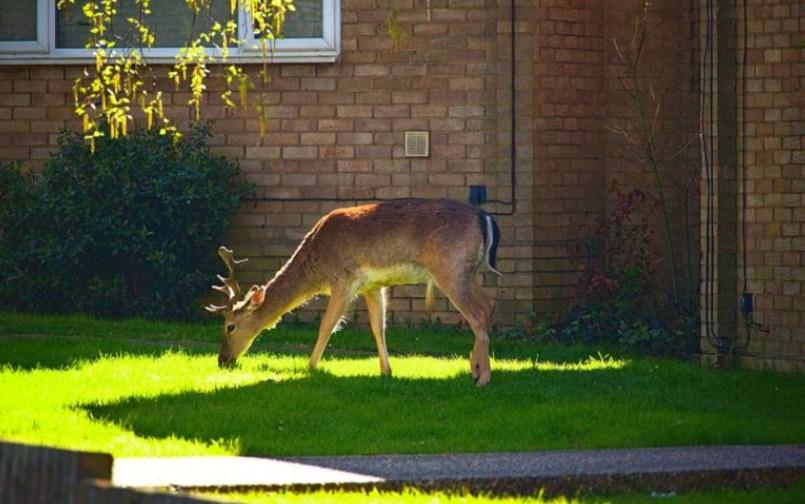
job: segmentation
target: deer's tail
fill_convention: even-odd
[[[484,212],[480,214],[480,221],[481,229],[484,240],[485,251],[483,259],[485,264],[489,270],[498,275],[503,275],[496,267],[496,262],[497,250],[500,239],[500,231],[498,225],[493,217]]]

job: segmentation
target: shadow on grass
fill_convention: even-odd
[[[110,338],[59,336],[29,336],[3,336],[0,340],[0,367],[7,365],[20,370],[45,369],[63,369],[73,367],[81,363],[93,362],[110,356],[125,355],[159,357],[167,352],[180,349],[184,352],[190,354],[210,353],[216,347],[212,344],[167,344],[155,342],[126,341]]]
[[[386,378],[375,376],[336,376],[319,370],[298,378],[279,381],[266,380],[256,384],[207,392],[191,392],[147,398],[132,398],[109,404],[87,404],[80,406],[95,419],[120,425],[141,437],[164,439],[173,437],[231,446],[237,454],[274,456],[503,451],[767,442],[790,442],[801,438],[795,422],[775,417],[776,405],[771,402],[760,404],[761,398],[712,404],[707,393],[692,383],[686,393],[660,386],[653,366],[627,363],[619,368],[559,370],[531,369],[494,372],[492,385],[477,389],[466,372],[440,379],[426,378]],[[724,425],[725,414],[736,423]]]

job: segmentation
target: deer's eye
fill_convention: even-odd
[[[226,332],[230,334],[234,332],[236,328],[236,325],[233,323],[231,323],[226,325]]]

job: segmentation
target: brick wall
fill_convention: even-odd
[[[487,184],[491,200],[511,200],[511,115],[513,107],[516,121],[516,211],[498,219],[503,233],[498,263],[505,276],[485,275],[484,282],[498,297],[497,321],[508,325],[533,313],[556,313],[574,297],[580,264],[577,246],[587,227],[606,207],[606,187],[613,176],[635,186],[645,182],[640,166],[625,169],[614,138],[603,128],[607,117],[631,113],[618,109],[611,36],[627,34],[635,1],[596,2],[516,1],[514,58],[516,62],[514,108],[511,93],[512,16],[510,0],[433,0],[429,2],[370,0],[342,0],[342,57],[334,64],[276,65],[266,98],[271,105],[268,135],[260,140],[258,120],[248,111],[227,111],[214,95],[204,106],[205,117],[215,118],[215,150],[239,160],[248,179],[259,185],[258,200],[244,205],[227,238],[238,254],[251,257],[244,278],[248,282],[264,281],[283,263],[312,224],[326,211],[351,203],[350,198],[443,197],[466,200],[468,185]],[[4,67],[0,68],[0,161],[20,159],[37,164],[46,158],[62,125],[77,126],[72,116],[70,86],[81,67]],[[425,318],[422,287],[398,287],[391,297],[392,320]],[[413,160],[403,156],[403,137],[406,130],[429,130],[433,154],[427,159]],[[190,119],[185,93],[168,92],[168,108],[175,118]],[[384,24],[392,6],[406,35],[395,49]],[[449,323],[460,319],[443,298],[437,298],[435,316]],[[302,318],[314,318],[324,305],[317,301],[299,312]],[[684,61],[665,54],[663,68],[685,66]],[[280,201],[301,198],[341,198],[344,202]],[[508,214],[511,204],[487,204],[487,210]],[[685,19],[672,18],[669,29],[687,30]],[[209,87],[215,91],[221,84],[212,80]]]
[[[535,300],[550,311],[565,307],[577,293],[576,285],[582,261],[578,245],[598,217],[610,207],[609,188],[616,182],[621,189],[642,188],[656,200],[655,183],[643,150],[626,140],[624,133],[638,139],[640,133],[638,104],[629,94],[633,87],[615,45],[626,51],[644,2],[627,0],[604,2],[591,0],[575,2],[539,2],[535,16],[535,227],[534,255],[535,269]],[[697,98],[693,86],[697,69],[693,58],[697,42],[691,35],[695,24],[694,2],[651,1],[648,36],[638,72],[643,106],[654,112],[655,97],[663,96],[655,142],[662,157],[662,175],[677,252],[676,263],[682,300],[690,300],[698,284],[698,238],[693,231],[687,241],[685,229],[698,220],[696,152],[689,147],[696,136],[698,117]],[[662,286],[670,286],[670,261],[666,258],[658,269]],[[658,211],[646,216],[654,221],[660,255],[664,250]],[[691,249],[690,260],[686,261],[685,247]]]
[[[714,243],[717,248],[716,276],[732,281],[719,281],[714,286],[716,302],[713,311],[716,315],[713,330],[718,336],[737,342],[739,362],[752,367],[802,371],[805,367],[805,209],[805,175],[803,151],[804,122],[802,93],[805,71],[803,64],[802,34],[805,27],[805,7],[798,1],[747,0],[747,58],[746,79],[742,86],[744,16],[741,7],[730,13],[736,21],[734,41],[726,40],[717,52],[717,61],[735,61],[734,78],[716,83],[719,91],[737,83],[739,91],[745,86],[745,95],[739,92],[733,108],[737,126],[730,132],[727,110],[731,103],[721,103],[716,125],[719,154],[729,155],[732,148],[738,170],[732,170],[728,162],[716,167],[724,189],[717,191],[715,205],[718,215],[727,221],[718,225]],[[749,342],[742,318],[736,315],[738,298],[743,291],[744,281],[755,296],[754,321],[760,325],[749,330]],[[745,208],[746,276],[744,272],[744,238],[740,218]],[[713,354],[714,348],[703,338],[703,351]],[[733,313],[720,309],[725,303]],[[745,130],[739,126],[745,118]]]
[[[258,185],[257,200],[244,205],[227,237],[238,255],[251,257],[243,276],[245,282],[266,281],[282,264],[315,221],[329,210],[364,200],[412,196],[466,200],[469,184],[487,184],[490,200],[510,200],[511,24],[508,0],[432,0],[429,4],[407,0],[343,0],[342,5],[342,56],[334,64],[284,64],[274,66],[266,99],[270,104],[268,134],[261,140],[258,121],[250,111],[227,111],[214,95],[204,105],[204,116],[215,119],[214,150],[240,161],[246,177]],[[518,1],[517,42],[517,211],[498,218],[503,237],[499,253],[499,268],[508,274],[500,278],[487,274],[485,282],[499,297],[498,318],[505,323],[527,315],[532,308],[533,286],[532,246],[533,226],[532,197],[532,5]],[[0,68],[0,162],[20,159],[39,165],[53,147],[60,126],[78,127],[71,110],[71,83],[82,67],[4,66]],[[392,320],[425,318],[422,287],[395,287],[390,303]],[[432,155],[426,159],[404,158],[403,141],[405,130],[429,130]],[[168,112],[182,121],[191,118],[190,109],[183,104],[187,94],[168,91]],[[407,33],[396,48],[387,33],[386,18],[393,7],[400,27]],[[435,316],[449,323],[461,319],[443,297],[437,297]],[[324,305],[316,301],[298,312],[303,319],[314,318]],[[489,204],[489,211],[510,212],[511,204]],[[305,198],[339,198],[340,202],[298,201]],[[214,92],[222,83],[211,80],[208,87]]]
[[[536,216],[534,230],[535,296],[540,311],[554,311],[561,308],[575,295],[580,263],[576,246],[585,230],[604,209],[604,156],[600,107],[602,103],[606,45],[604,38],[604,9],[602,3],[592,0],[577,2],[539,2],[535,13],[534,124],[535,179],[534,204]]]

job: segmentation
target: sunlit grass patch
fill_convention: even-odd
[[[469,364],[467,358],[460,356],[430,356],[414,354],[403,357],[394,355],[391,359],[394,377],[400,379],[424,379],[457,378],[469,374]],[[539,361],[538,359],[492,358],[492,364],[495,372],[556,371],[571,371],[578,372],[620,369],[627,365],[628,359],[616,358],[606,354],[597,353],[575,362],[553,361]],[[379,368],[378,358],[372,356],[358,358],[335,357],[325,360],[320,366],[321,371],[340,377],[377,376]]]
[[[449,379],[465,377],[469,374],[469,364],[466,358],[457,356],[447,357],[437,357],[414,355],[405,357],[399,356],[391,358],[394,379]],[[622,368],[625,364],[624,360],[610,358],[603,361],[592,357],[583,361],[572,363],[539,362],[522,359],[492,359],[492,366],[496,372],[516,372],[548,370],[566,370],[579,371]],[[377,357],[346,358],[338,357],[325,360],[320,367],[320,371],[339,377],[378,376],[379,365]]]
[[[250,492],[230,494],[200,493],[200,497],[228,502],[240,502],[246,504],[254,504],[275,503],[279,504],[332,503],[367,504],[381,503],[426,504],[444,503],[449,504],[471,504],[492,502],[499,504],[527,503],[532,504],[583,504],[590,503],[603,504],[611,500],[597,499],[582,500],[577,498],[559,497],[548,498],[540,495],[528,496],[505,496],[475,495],[464,493],[426,492],[408,488],[398,492],[382,492],[375,490],[366,492],[354,491],[279,492]]]
[[[101,405],[127,398],[146,398],[189,391],[212,391],[224,388],[242,386],[266,379],[266,373],[257,371],[257,361],[237,373],[219,371],[211,355],[192,356],[173,350],[157,356],[112,355],[74,363],[70,368],[57,370],[42,368],[24,371],[5,366],[0,373],[0,438],[33,443],[83,449],[142,454],[176,455],[192,452],[231,454],[237,449],[222,443],[187,440],[175,435],[162,440],[149,440],[134,435],[124,426],[94,418],[80,406],[91,403]]]

